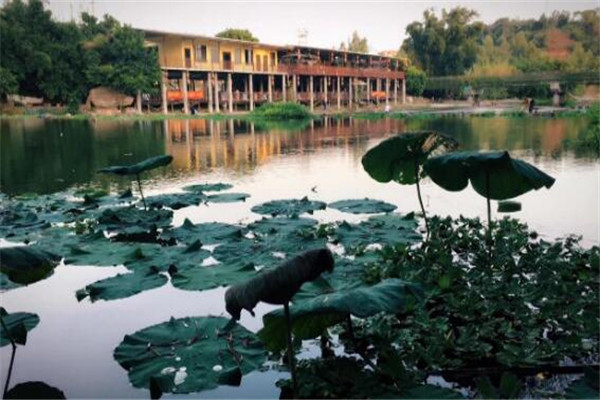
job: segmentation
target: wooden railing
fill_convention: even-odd
[[[299,64],[295,65],[288,65],[280,64],[277,71],[293,75],[333,76],[350,77],[392,79],[404,79],[404,71],[393,71],[384,69],[372,68],[344,67],[321,65],[303,65]]]

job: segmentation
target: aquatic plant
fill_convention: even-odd
[[[121,176],[135,175],[144,206],[145,210],[147,210],[146,202],[143,193],[140,178],[140,173],[168,165],[172,162],[173,158],[171,155],[163,155],[146,159],[136,164],[125,166],[112,166],[100,169],[97,173],[102,173],[113,174]]]
[[[436,151],[453,150],[458,144],[454,139],[435,132],[425,131],[423,132],[407,132],[387,139],[368,151],[362,158],[362,165],[366,172],[374,179],[379,182],[387,182],[394,181],[403,185],[409,185],[416,184],[417,193],[427,230],[429,232],[428,222],[421,195],[420,184],[420,179],[424,176],[422,166],[429,156]]]

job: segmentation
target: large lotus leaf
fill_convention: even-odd
[[[386,213],[394,211],[397,207],[394,205],[383,201],[364,198],[366,199],[356,199],[342,200],[331,203],[329,203],[327,207],[336,209],[340,211],[355,214],[363,214]]]
[[[398,279],[388,279],[373,286],[356,288],[318,296],[307,300],[293,303],[290,309],[294,337],[304,340],[320,336],[326,328],[340,322],[351,315],[361,318],[365,318],[380,313],[400,313],[415,305],[422,296],[422,291],[418,286]],[[258,334],[269,350],[274,351],[283,349],[286,345],[286,323],[283,309],[278,309],[268,313],[263,316],[264,327]]]
[[[162,209],[158,210],[145,210],[134,207],[122,207],[124,208],[105,209],[99,217],[98,222],[101,228],[111,232],[130,234],[136,233],[140,233],[157,228],[170,226],[173,213],[171,210]]]
[[[243,229],[241,226],[228,224],[217,222],[194,224],[187,217],[181,226],[163,233],[160,237],[171,238],[175,238],[178,242],[189,243],[199,240],[204,244],[215,244],[232,241],[237,241],[243,237]]]
[[[168,282],[168,278],[157,268],[150,268],[144,269],[138,269],[131,273],[124,273],[92,283],[84,288],[77,291],[76,296],[79,301],[83,300],[85,297],[89,297],[92,302],[99,300],[111,300],[127,298],[143,291],[160,287]]]
[[[173,319],[169,321],[146,328],[131,335],[126,335],[114,352],[115,359],[128,373],[130,382],[137,388],[148,388],[151,378],[161,381],[162,392],[183,393],[199,392],[217,387],[222,382],[228,382],[233,372],[238,371],[241,376],[261,367],[266,358],[266,354],[256,335],[228,319],[210,316],[204,317]]]
[[[206,198],[206,202],[211,203],[229,203],[234,202],[245,201],[251,195],[244,193],[223,193],[219,194],[210,195]]]
[[[259,241],[246,239],[238,242],[230,243],[226,243],[219,246],[213,251],[213,257],[223,264],[233,267],[238,268],[250,266],[259,269],[264,267],[269,268],[277,266],[281,261],[281,257],[274,253],[269,244]]]
[[[600,379],[598,370],[590,367],[584,369],[584,377],[575,381],[568,386],[565,391],[565,399],[596,399],[600,398]]]
[[[275,200],[260,204],[252,207],[251,211],[259,214],[275,216],[280,215],[291,217],[299,216],[300,214],[307,213],[311,214],[317,210],[322,210],[326,208],[326,203],[319,201],[312,201],[305,197],[301,199],[279,200]]]
[[[137,246],[124,263],[127,268],[131,270],[145,270],[149,267],[157,269],[163,272],[189,269],[201,265],[205,259],[209,257],[211,253],[209,251],[202,249],[202,244],[199,239],[187,246],[174,246],[164,247],[157,245],[150,245],[148,244]]]
[[[185,207],[198,205],[207,200],[207,196],[201,193],[191,193],[188,192],[184,193],[165,194],[147,197],[146,200],[146,204],[151,208],[156,208],[158,209],[166,207],[175,210],[177,210]]]
[[[245,281],[257,274],[256,268],[251,264],[244,264],[236,263],[234,264],[218,264],[207,266],[200,265],[190,268],[179,270],[172,275],[171,281],[174,287],[184,290],[203,290],[212,289],[217,287],[230,285]]]
[[[443,188],[450,191],[459,191],[464,189],[470,181],[475,191],[484,197],[488,197],[488,176],[489,178],[489,199],[500,200],[513,198],[534,189],[538,189],[542,187],[550,188],[554,183],[555,179],[533,166],[521,160],[512,159],[507,151],[503,152],[487,152],[483,153],[469,152],[452,153],[428,159],[424,166],[425,170],[434,182]]]
[[[11,281],[7,276],[2,273],[0,273],[0,290],[6,291],[20,287],[24,286]]]
[[[457,143],[454,139],[434,132],[424,131],[426,132],[408,132],[387,139],[368,151],[362,158],[362,165],[366,172],[374,179],[379,182],[388,182],[393,180],[401,184],[416,184],[416,175],[419,171],[421,165],[432,152],[441,148],[448,149],[456,147]]]
[[[396,213],[370,217],[369,219],[358,224],[351,224],[345,221],[337,225],[333,238],[337,242],[343,244],[347,253],[352,254],[360,252],[365,249],[368,245],[377,243],[381,245],[393,245],[399,243],[410,244],[422,240],[421,236],[415,232],[417,224],[413,214],[401,215]]]
[[[6,393],[5,399],[67,399],[62,391],[43,382],[37,381],[26,382],[17,384]]]
[[[25,345],[27,338],[27,332],[35,328],[39,322],[39,318],[37,314],[22,312],[13,313],[9,314],[3,307],[0,307],[0,316],[4,325],[0,327],[0,347],[4,346],[11,343],[9,337],[10,336],[17,344]],[[8,336],[4,327],[5,325],[8,332]]]
[[[183,187],[183,190],[187,191],[203,193],[203,192],[220,191],[231,189],[233,186],[230,184],[222,183],[206,184],[201,184],[191,185]]]
[[[127,166],[112,166],[101,169],[97,172],[102,173],[107,173],[124,176],[125,175],[136,175],[141,173],[145,171],[152,170],[164,166],[168,165],[173,161],[173,157],[169,155],[162,155],[146,159],[136,164],[131,165]]]
[[[314,227],[317,223],[317,220],[306,218],[289,218],[279,217],[277,218],[263,218],[248,225],[248,229],[259,235],[267,236],[280,235],[288,235],[295,232],[307,230]]]
[[[2,204],[0,211],[0,236],[4,238],[12,238],[16,239],[27,236],[31,231],[35,232],[39,230],[47,228],[51,226],[49,222],[39,218],[38,214],[33,209],[26,207],[22,202],[9,202]]]
[[[46,278],[51,274],[60,261],[61,257],[46,251],[36,246],[16,246],[12,247],[0,247],[0,272],[4,274],[14,283],[27,285]]]

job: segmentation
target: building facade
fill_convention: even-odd
[[[237,110],[253,110],[256,106],[266,102],[293,101],[307,105],[312,111],[316,106],[342,108],[373,104],[406,103],[404,65],[401,60],[391,57],[301,46],[278,46],[245,41],[144,30],[147,45],[157,47],[163,78],[161,84],[161,96],[155,100],[160,103],[164,113],[177,108],[186,113],[203,110],[214,112],[233,112]]]

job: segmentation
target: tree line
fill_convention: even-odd
[[[139,91],[156,92],[160,78],[160,68],[156,48],[145,46],[143,33],[121,23],[106,14],[102,21],[87,13],[81,14],[81,22],[59,22],[52,19],[51,11],[45,10],[41,0],[10,0],[0,10],[0,37],[2,41],[0,48],[0,94],[14,93],[43,98],[52,103],[67,105],[74,109],[84,101],[90,89],[97,86],[106,86],[131,95]]]

